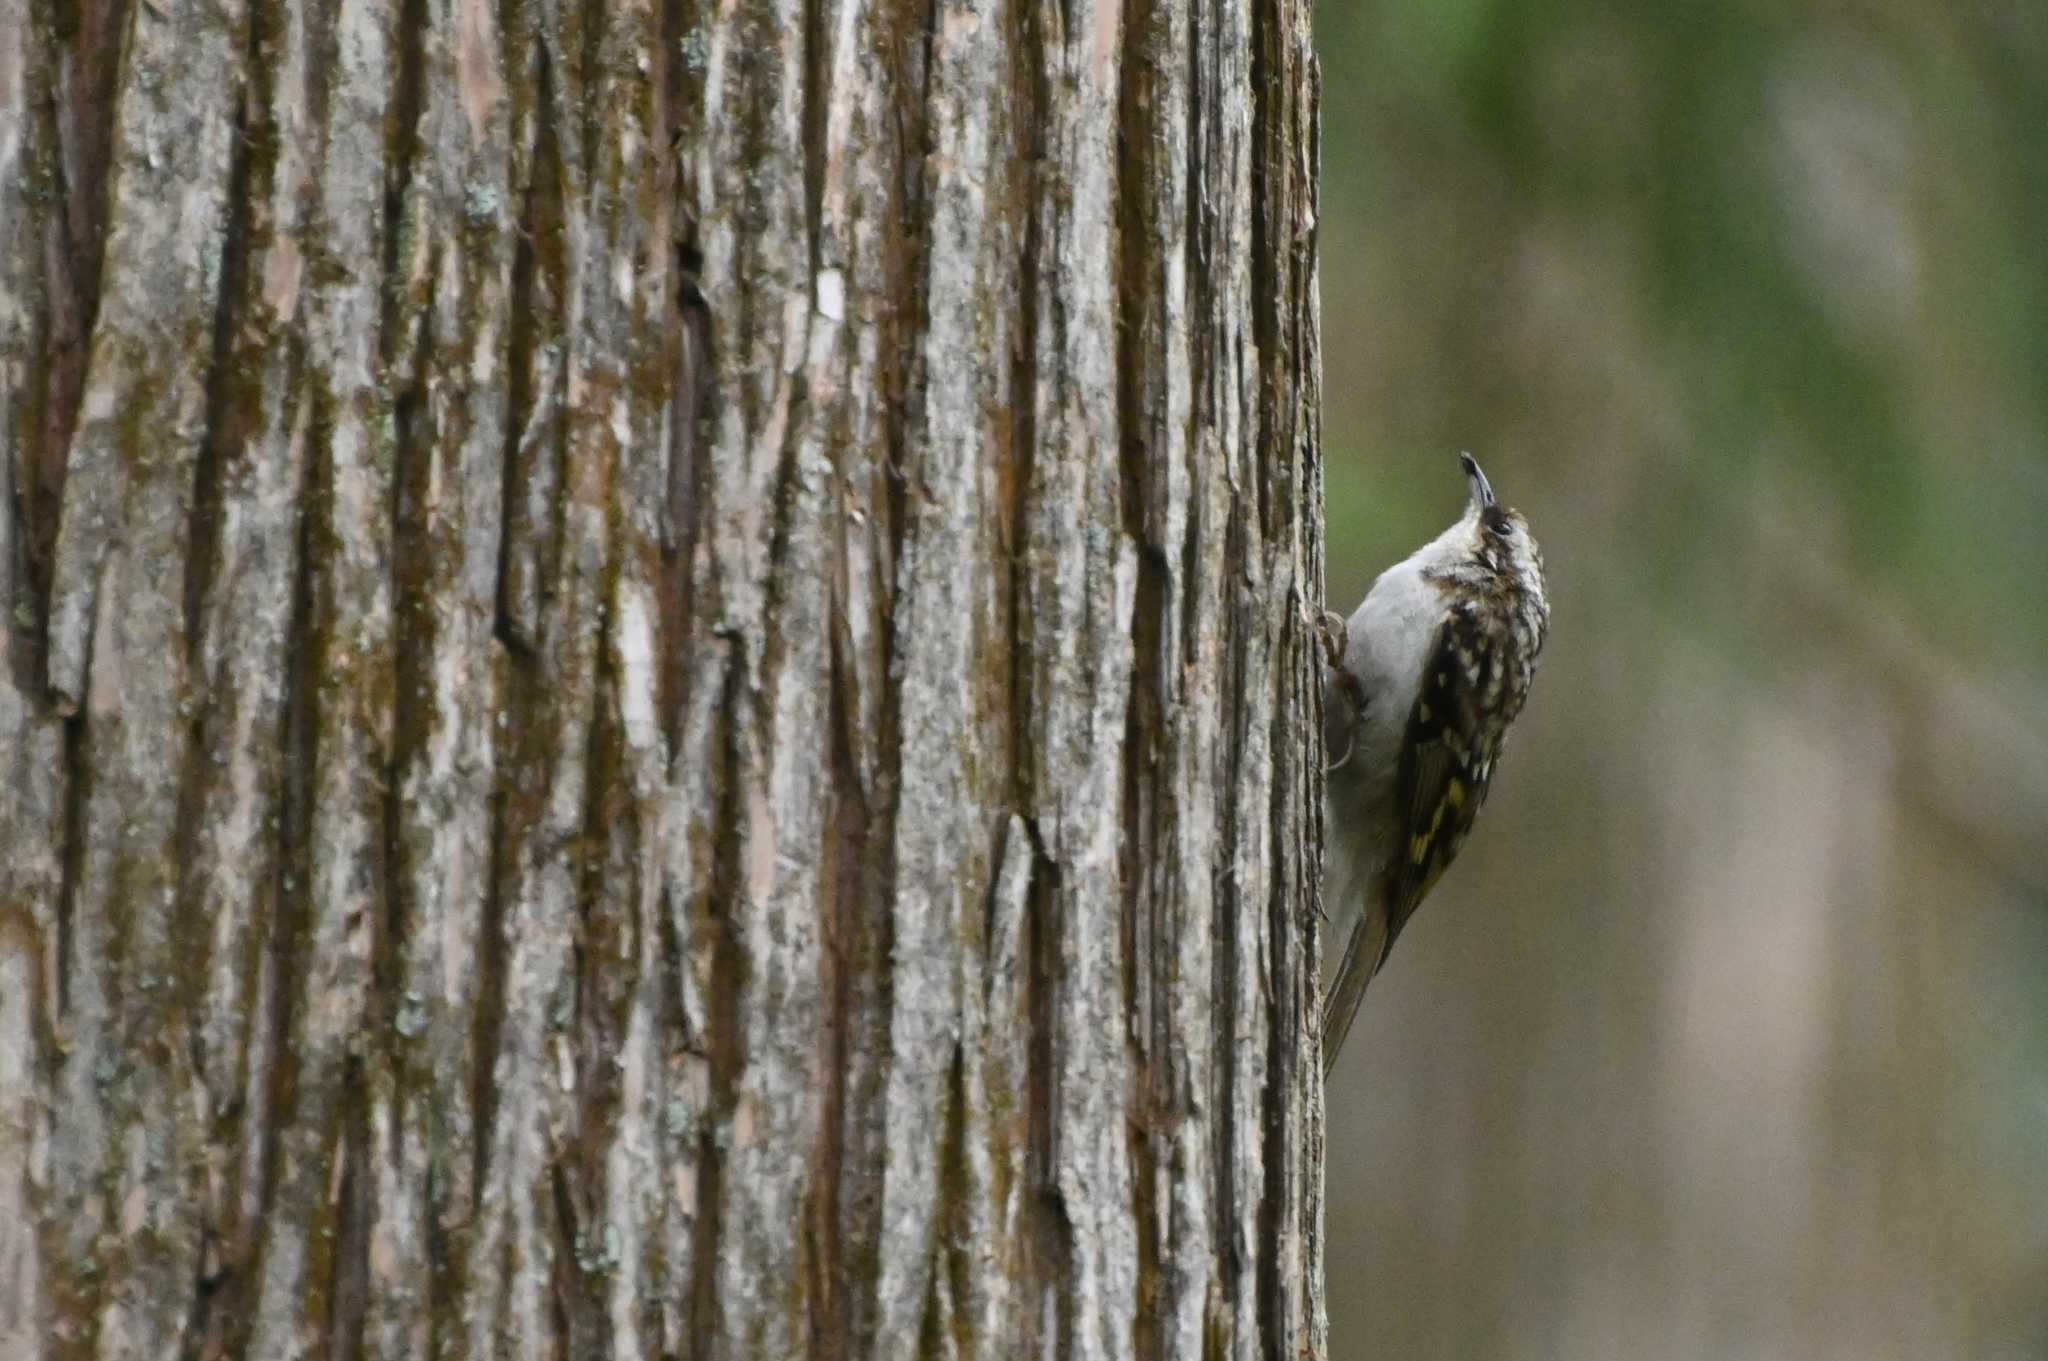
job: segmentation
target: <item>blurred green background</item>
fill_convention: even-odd
[[[1316,17],[1325,93],[1322,261],[1330,598],[1347,614],[1377,572],[1449,523],[1464,497],[1453,454],[1470,448],[1544,545],[1555,617],[1543,665],[1476,834],[1374,983],[1329,1094],[1328,1260],[1333,1359],[2048,1358],[2048,170],[2048,11],[2039,0],[1510,5],[1487,0],[1324,0]]]

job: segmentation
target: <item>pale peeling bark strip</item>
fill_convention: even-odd
[[[661,892],[667,914],[654,928],[666,931],[667,958],[659,982],[669,1029],[663,1074],[668,1090],[661,1127],[664,1158],[662,1244],[668,1255],[669,1277],[660,1312],[663,1346],[672,1354],[694,1356],[694,1342],[709,1326],[709,1302],[698,1283],[709,1274],[698,1248],[710,1238],[710,1134],[714,1127],[711,1010],[718,956],[711,902],[720,866],[713,827],[723,802],[722,758],[726,736],[721,717],[727,693],[728,648],[723,642],[701,634],[689,641],[693,682],[678,728],[677,752],[669,767],[669,792],[661,807]]]
[[[810,681],[826,669],[821,510],[825,477],[811,440],[799,442],[797,471],[784,489],[786,570],[797,584],[776,619],[788,650],[772,647],[755,713],[742,719],[737,767],[743,810],[738,854],[743,869],[736,1002],[738,1063],[729,1122],[719,1133],[722,1199],[717,1269],[720,1330],[711,1355],[742,1357],[796,1350],[808,1325],[809,1283],[802,1269],[801,1239],[775,1227],[802,1222],[819,1122],[813,1094],[819,1073],[821,1003],[815,906],[820,889],[818,853],[823,831],[823,768],[811,743],[825,728],[823,691]],[[751,636],[766,641],[771,634],[764,620]]]
[[[908,491],[895,583],[900,771],[896,784],[890,995],[881,1119],[882,1188],[873,1355],[910,1358],[920,1349],[937,1247],[933,1228],[943,1208],[938,1172],[953,1127],[956,1067],[961,1058],[966,959],[972,959],[991,882],[992,818],[977,771],[985,768],[975,619],[980,582],[960,565],[989,559],[996,551],[986,468],[1009,398],[1006,370],[962,361],[963,355],[1007,355],[1014,340],[1012,309],[988,306],[982,282],[1000,270],[1008,244],[1000,210],[1011,186],[999,4],[950,5],[939,17],[930,52],[926,207],[930,220],[925,296],[923,420],[906,441],[903,473]]]
[[[616,1355],[644,1355],[662,1334],[643,1334],[643,1322],[654,1318],[680,1284],[667,1280],[663,1235],[670,1189],[662,1140],[669,1096],[661,1033],[669,1018],[663,978],[659,803],[667,788],[665,738],[657,717],[659,634],[654,581],[659,562],[661,462],[660,412],[635,402],[636,457],[622,467],[617,544],[619,562],[605,643],[606,689],[598,761],[617,775],[592,791],[591,825],[603,842],[603,862],[590,887],[583,991],[588,1026],[601,1040],[595,1051],[582,1054],[588,1098],[579,1161],[590,1186],[581,1219],[585,1270],[601,1284],[584,1299],[587,1333],[605,1340]],[[658,229],[660,219],[634,214]],[[636,374],[635,393],[647,388]]]
[[[889,468],[872,455],[900,441],[907,416],[896,402],[898,378],[913,367],[913,356],[892,351],[892,343],[911,336],[916,310],[908,305],[917,225],[909,219],[905,197],[907,138],[890,133],[905,126],[918,91],[907,89],[910,53],[897,46],[898,61],[876,61],[896,40],[891,14],[868,0],[840,4],[832,26],[830,99],[825,113],[817,287],[819,311],[846,323],[836,331],[846,374],[839,382],[840,436],[834,449],[840,502],[836,513],[835,641],[841,698],[840,728],[863,803],[877,799],[886,700],[885,645],[895,588]]]
[[[992,1361],[1018,1354],[1018,1341],[1032,1331],[1032,1298],[1024,1288],[1026,1203],[1035,1192],[1026,1121],[1019,1120],[1018,1095],[1024,1088],[1030,1065],[1029,1010],[1023,973],[1029,957],[1027,933],[1036,851],[1024,821],[1012,814],[1001,833],[999,869],[990,888],[982,976],[970,979],[963,1001],[961,1184],[947,1206],[951,1214],[940,1322],[944,1356]],[[954,1279],[966,1282],[957,1297],[950,1288]]]

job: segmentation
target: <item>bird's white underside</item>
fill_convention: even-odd
[[[1406,840],[1397,836],[1393,803],[1402,744],[1431,647],[1450,607],[1447,595],[1426,573],[1449,565],[1463,552],[1472,513],[1380,575],[1346,625],[1344,666],[1359,682],[1367,703],[1355,730],[1352,754],[1326,783],[1326,823],[1364,833],[1328,838],[1325,907],[1331,917],[1323,963],[1326,980],[1333,974],[1353,921],[1366,904],[1368,884],[1383,867],[1384,852]],[[1364,849],[1370,847],[1380,854],[1369,862]]]

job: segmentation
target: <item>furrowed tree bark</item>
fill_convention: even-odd
[[[8,1357],[1293,1357],[1321,1353],[1315,613],[1322,602],[1314,274],[1315,93],[1306,1],[888,5],[820,0],[0,0],[0,1209],[0,1353]]]

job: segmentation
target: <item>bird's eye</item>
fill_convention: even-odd
[[[1494,532],[1503,536],[1511,535],[1513,526],[1511,519],[1504,513],[1497,512],[1489,518],[1489,526]]]

